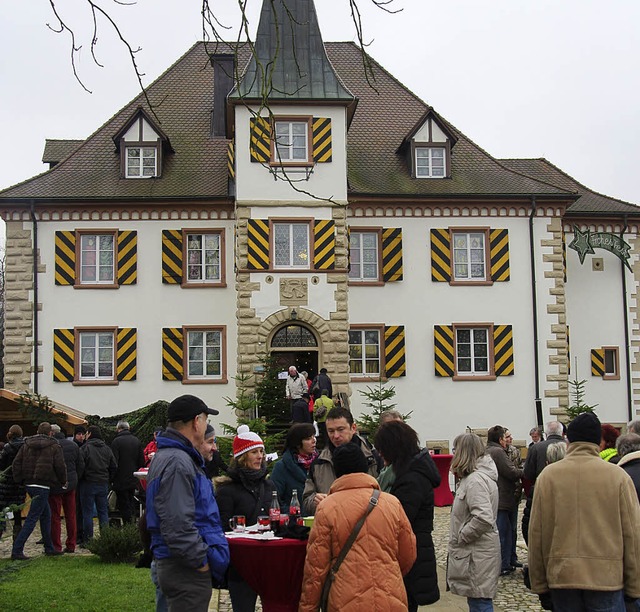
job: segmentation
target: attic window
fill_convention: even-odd
[[[142,178],[153,177],[157,175],[157,147],[126,147],[126,178]]]
[[[415,146],[415,172],[417,178],[444,178],[446,175],[446,156],[445,147],[437,146]]]
[[[275,131],[275,138],[273,144],[271,163],[277,165],[305,165],[309,164],[312,157],[310,150],[310,118],[276,118],[274,123]]]

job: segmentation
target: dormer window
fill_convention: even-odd
[[[272,164],[307,164],[312,157],[309,150],[310,134],[310,124],[309,119],[301,120],[296,120],[276,119],[274,123],[275,127],[275,137],[272,155]]]
[[[155,124],[142,108],[138,108],[135,113],[113,138],[116,145],[116,150],[120,155],[121,177],[127,179],[147,179],[161,176],[163,156],[174,152],[167,137]]]
[[[446,176],[446,156],[444,147],[437,147],[431,146],[427,147],[421,146],[415,146],[415,166],[417,178],[442,178]]]

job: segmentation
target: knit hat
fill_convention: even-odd
[[[255,433],[250,431],[248,425],[244,424],[238,427],[237,434],[233,441],[233,456],[236,458],[253,449],[258,448],[264,448],[264,444],[261,438]]]
[[[343,475],[353,473],[368,472],[368,462],[359,445],[353,442],[349,442],[336,448],[333,454],[333,464],[335,473],[337,478]]]
[[[592,412],[586,412],[579,415],[568,424],[567,431],[567,437],[570,442],[589,442],[599,445],[601,440],[601,424],[596,414]]]
[[[204,437],[205,440],[215,437],[215,431],[214,427],[210,424],[208,422]]]

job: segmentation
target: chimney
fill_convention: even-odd
[[[210,54],[210,60],[214,70],[214,98],[211,127],[211,133],[213,137],[226,137],[226,127],[227,97],[234,85],[235,71],[235,56],[232,54]]]

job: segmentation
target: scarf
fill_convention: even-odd
[[[308,473],[310,467],[313,462],[318,456],[318,452],[314,451],[312,454],[307,455],[300,453],[301,454],[294,453],[294,457],[299,465],[304,469],[305,473]]]
[[[247,488],[251,490],[255,489],[258,484],[265,478],[267,470],[266,465],[263,464],[260,469],[256,470],[245,468],[238,468],[228,470],[228,474],[234,481],[239,481]]]

